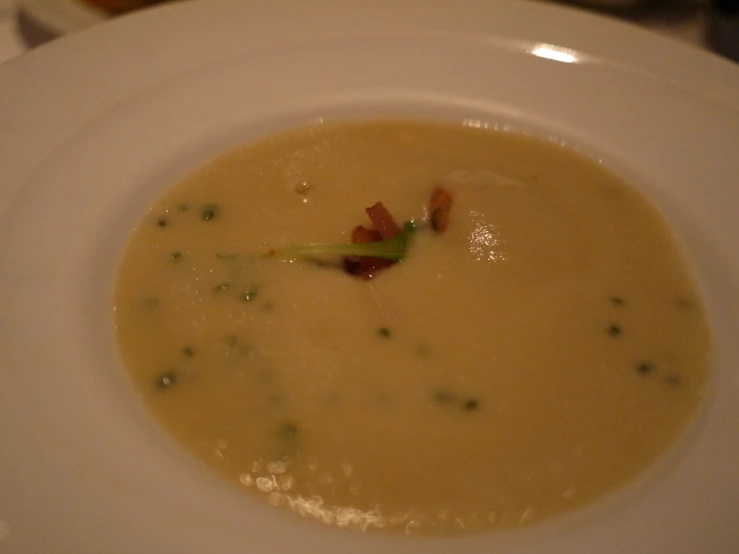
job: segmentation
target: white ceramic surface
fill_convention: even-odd
[[[50,44],[0,68],[0,401],[0,552],[80,554],[159,553],[440,553],[445,552],[555,554],[731,554],[739,548],[739,346],[739,224],[736,220],[739,129],[739,71],[720,59],[602,20],[563,9],[515,1],[414,2],[335,0],[314,4],[291,0],[270,3],[213,0],[157,9],[109,23]],[[152,199],[175,178],[224,149],[272,131],[310,121],[401,113],[472,122],[533,133],[572,145],[624,175],[661,208],[686,246],[707,302],[714,333],[714,374],[704,407],[680,443],[636,483],[581,512],[520,531],[430,540],[358,535],[319,526],[266,507],[202,468],[152,420],[128,383],[115,351],[110,310],[112,277],[127,234]]]

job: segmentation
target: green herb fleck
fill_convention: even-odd
[[[447,390],[441,389],[437,389],[432,392],[432,397],[434,401],[442,405],[448,405],[455,401],[457,395]]]
[[[665,378],[665,382],[670,386],[674,388],[675,388],[679,387],[682,383],[682,379],[681,375],[673,373],[669,375]]]
[[[182,252],[178,251],[176,251],[171,254],[171,258],[174,260],[178,260],[182,258],[183,256]]]
[[[142,302],[145,307],[149,308],[153,308],[157,307],[160,303],[159,299],[155,297],[145,297]]]
[[[619,306],[625,306],[626,302],[624,298],[620,296],[616,295],[610,297],[610,301],[612,305]]]
[[[167,371],[156,379],[156,387],[161,390],[165,390],[169,389],[175,385],[178,380],[178,376],[176,372],[172,371]]]
[[[219,211],[219,207],[215,204],[207,204],[203,210],[202,215],[202,219],[205,221],[209,221],[215,218]]]
[[[161,217],[157,219],[157,225],[161,228],[167,227],[170,223],[168,218],[163,217]]]
[[[621,335],[622,333],[622,329],[619,325],[613,324],[612,324],[608,326],[607,331],[608,334],[613,337],[617,337]]]
[[[216,258],[220,260],[233,260],[237,258],[237,254],[229,252],[221,252],[223,253],[218,253],[216,254]]]
[[[391,332],[389,328],[385,327],[380,327],[377,332],[380,337],[385,338],[390,338],[391,334]]]
[[[655,368],[651,362],[641,362],[636,365],[635,369],[635,373],[640,376],[646,376],[654,372]]]
[[[401,261],[406,257],[411,238],[415,228],[413,221],[406,221],[403,225],[401,233],[394,239],[365,243],[339,243],[335,244],[317,243],[309,243],[301,245],[291,245],[276,249],[268,250],[263,257],[273,257],[285,259],[300,257],[309,257],[319,255],[374,257],[394,261]]]
[[[189,358],[193,358],[195,354],[195,350],[191,347],[188,346],[184,348],[182,352],[184,356]]]
[[[251,302],[255,300],[257,296],[258,290],[255,288],[251,288],[244,291],[241,296],[241,300],[245,302]]]
[[[288,422],[280,425],[278,429],[278,433],[280,437],[289,439],[290,438],[294,438],[298,433],[298,427],[294,423]]]
[[[222,283],[214,287],[213,292],[216,293],[221,293],[225,292],[231,288],[231,284],[229,283]]]
[[[463,407],[464,410],[469,412],[477,410],[479,407],[479,402],[477,399],[473,398],[469,398],[464,402]]]

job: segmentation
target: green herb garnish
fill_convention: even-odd
[[[449,391],[442,389],[438,389],[432,392],[432,396],[433,400],[440,404],[445,405],[450,404],[456,400],[456,395]]]
[[[477,410],[479,406],[479,401],[474,398],[470,398],[464,402],[463,407],[465,411],[473,411]]]
[[[283,438],[291,438],[295,437],[298,433],[298,427],[293,423],[287,422],[279,426],[278,431],[278,435]]]
[[[163,374],[157,378],[155,383],[157,388],[164,390],[168,389],[175,385],[178,379],[178,374],[174,371],[168,371]]]
[[[229,283],[222,283],[214,287],[213,292],[216,293],[222,293],[226,291],[231,288],[231,284]]]
[[[204,221],[209,221],[213,219],[217,216],[219,209],[218,205],[214,204],[207,204],[203,210],[201,216]]]
[[[654,365],[650,362],[642,362],[637,364],[635,368],[635,373],[640,376],[646,376],[652,373],[655,369]]]
[[[319,255],[328,255],[360,257],[371,257],[384,259],[392,261],[401,261],[407,255],[410,239],[415,229],[414,221],[406,221],[403,225],[401,232],[397,237],[387,240],[365,243],[308,243],[300,245],[289,245],[281,248],[269,250],[263,257],[275,257],[286,259],[301,257],[309,257]]]
[[[682,377],[678,374],[670,374],[665,378],[665,382],[669,385],[676,388],[680,386],[682,382]]]
[[[256,298],[258,293],[258,289],[255,287],[247,289],[242,293],[241,298],[241,300],[245,302],[252,302]]]

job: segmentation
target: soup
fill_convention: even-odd
[[[701,302],[682,255],[661,217],[643,198],[600,165],[558,145],[524,136],[440,123],[409,120],[342,123],[309,127],[263,140],[212,161],[172,188],[152,207],[133,234],[120,267],[115,293],[115,320],[122,355],[133,381],[153,413],[193,453],[224,476],[273,504],[339,527],[426,533],[516,527],[571,510],[620,487],[652,463],[677,437],[701,400],[708,368],[709,335]],[[398,225],[390,238],[377,231],[387,223]],[[393,250],[387,261],[367,259]]]

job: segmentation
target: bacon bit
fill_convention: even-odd
[[[388,268],[396,262],[379,258],[369,257],[343,257],[343,266],[346,272],[366,280],[372,279],[376,274],[378,270]],[[351,237],[351,242],[355,244],[363,243],[376,242],[383,240],[382,236],[378,230],[366,228],[360,225],[354,228]]]
[[[386,269],[397,262],[382,259],[366,257],[344,257],[342,261],[343,267],[346,272],[359,278],[366,280],[370,280],[374,278],[380,270]]]
[[[452,205],[452,197],[450,193],[443,188],[437,187],[432,193],[429,202],[428,208],[431,226],[436,233],[443,233],[449,225],[450,213]]]
[[[401,229],[398,225],[393,217],[381,202],[378,202],[365,210],[377,230],[381,236],[383,240],[389,240],[397,237],[401,233]]]
[[[360,225],[355,228],[352,232],[351,238],[351,242],[355,244],[377,242],[383,240],[380,232],[374,229],[369,229],[364,227]]]

